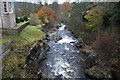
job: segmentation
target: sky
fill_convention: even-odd
[[[21,1],[30,2],[35,2],[42,1],[43,4],[45,1],[47,1],[49,5],[50,4],[54,1],[55,1],[61,4],[62,3],[67,1],[74,2],[76,0],[15,0],[15,1],[19,1],[23,2]]]
[[[95,2],[93,1],[103,1],[112,2],[116,2],[120,1],[120,0],[15,0],[15,1],[28,2],[32,2],[32,3],[36,2],[37,4],[38,1],[42,1],[42,3],[47,2],[49,4],[50,4],[55,1],[59,3],[60,4],[67,1],[72,2],[79,1],[79,2],[83,1],[87,1],[87,2],[91,1]]]

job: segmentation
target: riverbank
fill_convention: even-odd
[[[43,32],[35,26],[28,26],[19,34],[21,35],[11,36],[1,39],[3,40],[3,44],[8,43],[6,42],[12,41],[11,45],[9,47],[10,51],[4,58],[2,63],[3,67],[2,72],[3,72],[2,77],[5,78],[27,78],[31,77],[31,79],[33,75],[29,73],[26,73],[26,66],[27,68],[26,61],[26,57],[33,47],[37,45],[37,44],[41,44],[43,42],[39,42],[45,38],[45,33]]]
[[[118,31],[114,30],[112,31],[114,32],[107,34],[109,33],[105,32],[101,33],[101,35],[99,35],[99,39],[97,36],[93,36],[88,34],[89,33],[79,34],[82,36],[76,36],[77,39],[81,38],[83,39],[83,43],[79,42],[77,45],[78,48],[80,52],[80,55],[82,55],[84,59],[83,62],[84,66],[83,67],[85,73],[92,78],[106,78],[118,80],[119,78],[119,71],[120,73],[119,65],[120,67],[119,63],[119,59],[118,55],[119,57],[118,50],[118,42],[119,38],[118,33],[119,35]],[[97,37],[96,39],[91,39],[91,37],[93,38]],[[72,31],[73,35],[75,35],[74,32],[73,33]]]
[[[103,78],[112,79],[112,75],[110,71],[110,69],[109,71],[106,67],[102,67],[102,66],[98,64],[100,63],[96,61],[97,57],[97,54],[91,46],[85,45],[81,45],[83,46],[77,49],[79,49],[80,53],[80,54],[82,57],[83,58],[82,63],[83,64],[82,68],[84,71],[86,75],[87,76],[92,79],[101,78]],[[78,45],[76,46],[78,47]]]

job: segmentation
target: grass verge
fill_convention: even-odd
[[[29,26],[31,25],[27,26],[19,35],[9,37],[2,39],[2,43],[6,44],[4,43],[11,41],[12,41],[12,44],[10,46],[10,53],[9,51],[8,55],[5,56],[2,63],[3,63],[3,76],[1,77],[6,78],[28,78],[32,77],[32,75],[28,73],[26,73],[26,62],[25,58],[26,56],[29,52],[31,47],[38,43],[39,40],[43,40],[45,37],[45,33],[43,32],[35,26]]]

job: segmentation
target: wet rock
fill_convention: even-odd
[[[84,43],[82,39],[80,37],[76,39],[78,40],[78,43]]]
[[[103,69],[103,68],[96,66],[91,67],[90,69],[86,69],[85,72],[86,74],[93,77],[94,78],[112,78],[111,73],[110,72]]]
[[[78,48],[82,48],[83,46],[83,44],[77,43],[76,46]]]
[[[92,60],[93,59],[95,59],[97,54],[95,53],[90,53],[88,57],[89,58]]]
[[[62,39],[60,36],[56,36],[55,38],[55,42],[56,42]]]
[[[59,35],[54,35],[50,37],[50,40],[53,41],[57,42],[58,41],[62,39]]]
[[[74,42],[69,42],[72,43],[76,43]]]
[[[95,61],[88,58],[89,59],[86,59],[82,61],[83,65],[83,69],[88,69],[95,65]]]
[[[48,78],[47,77],[40,69],[38,73],[38,78],[40,79],[44,78]]]
[[[92,48],[91,46],[85,45],[84,44],[84,48],[79,49],[82,54],[88,57],[89,56],[96,56],[96,54]]]
[[[26,60],[29,61],[29,60],[36,61],[36,60],[40,61],[45,59],[46,52],[48,51],[50,47],[49,48],[49,44],[48,46],[44,41],[42,44],[37,44],[30,52],[26,57]]]
[[[76,48],[77,47],[78,48],[82,48],[84,44],[83,45],[83,40],[81,38],[77,38]]]
[[[63,78],[63,75],[61,74],[57,76],[54,77],[61,80],[63,80],[59,78]]]

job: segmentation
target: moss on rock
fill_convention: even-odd
[[[112,78],[111,73],[109,71],[105,70],[102,68],[98,66],[93,66],[92,68],[88,69],[85,70],[85,73],[89,75],[94,77],[95,78]]]

